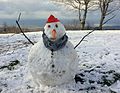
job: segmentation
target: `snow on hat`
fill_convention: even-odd
[[[47,23],[58,22],[60,22],[60,20],[59,20],[52,15],[50,15],[47,21]]]

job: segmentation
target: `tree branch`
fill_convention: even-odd
[[[119,10],[120,8],[119,6],[118,8],[111,10],[106,13],[106,15],[112,14],[114,12]]]
[[[95,31],[95,27],[93,30],[88,33],[83,37],[82,38],[79,42],[74,48],[74,49],[78,47],[85,38],[93,32]]]
[[[113,16],[104,22],[103,25],[105,24],[116,16],[117,15],[113,15]]]
[[[17,20],[16,21],[16,25],[17,23],[18,27],[26,39],[33,45],[35,44],[26,36],[21,27],[19,24],[20,19],[21,15],[21,13],[20,13]]]

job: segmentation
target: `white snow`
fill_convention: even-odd
[[[26,40],[22,34],[0,34],[0,67],[5,66],[9,64],[13,61],[18,60],[20,61],[20,64],[15,65],[13,70],[9,70],[8,68],[0,69],[0,92],[3,93],[112,93],[109,91],[115,91],[113,92],[119,93],[120,91],[120,79],[118,80],[113,84],[109,86],[105,85],[101,85],[98,81],[102,81],[102,76],[108,75],[107,79],[112,79],[113,75],[111,72],[109,75],[107,71],[112,71],[116,73],[120,73],[120,31],[115,30],[111,31],[96,31],[91,34],[87,37],[85,39],[80,45],[80,46],[76,48],[77,52],[79,56],[79,74],[84,74],[84,78],[85,82],[84,81],[82,85],[81,82],[76,83],[72,81],[68,84],[58,86],[54,87],[47,87],[41,86],[39,90],[35,88],[28,72],[27,63],[28,63],[27,59],[29,51],[32,45]],[[83,36],[89,32],[90,31],[70,31],[66,33],[69,37],[69,39],[73,44],[75,46]],[[26,33],[26,34],[34,43],[39,41],[41,38],[41,32],[32,32],[30,33]],[[91,83],[88,81],[92,80],[96,82]],[[93,85],[93,89],[87,89],[91,87],[92,87]]]

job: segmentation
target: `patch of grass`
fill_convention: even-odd
[[[106,78],[108,77],[102,76],[102,78],[101,78],[103,82],[102,81],[102,85],[104,85],[111,86],[114,82],[114,80],[112,78],[111,80],[109,79]]]
[[[109,71],[107,76],[109,76],[109,74],[112,74],[112,77],[113,78],[109,79],[105,76],[101,76],[103,77],[101,78],[103,82],[102,81],[102,85],[105,85],[110,86],[116,82],[118,80],[120,80],[120,73],[118,73],[114,71],[110,70],[112,71]]]
[[[86,89],[83,88],[79,90],[89,90],[96,89],[94,88],[96,87],[91,85],[94,84],[96,81],[96,83],[101,85],[102,87],[106,85],[109,86],[110,86],[119,80],[120,80],[120,73],[116,72],[115,70],[101,71],[101,69],[97,69],[101,67],[100,66],[96,66],[98,67],[88,70],[84,70],[80,73],[78,73],[75,77],[76,84],[78,82],[80,82],[82,84],[86,84],[84,83],[88,81],[90,85],[88,85],[90,86]],[[94,77],[98,78],[100,79],[93,79]],[[94,75],[90,75],[93,73],[96,73]],[[110,93],[115,93],[113,92],[112,92]]]
[[[114,77],[115,81],[120,80],[120,73],[114,73],[113,79]]]

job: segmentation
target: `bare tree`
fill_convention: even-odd
[[[80,24],[81,29],[85,29],[86,20],[88,11],[90,10],[94,10],[96,5],[96,0],[52,0],[52,1],[67,5],[74,9],[78,11],[79,18]]]
[[[3,31],[6,32],[7,32],[7,29],[8,27],[6,22],[4,22],[3,25]]]
[[[101,29],[103,29],[103,25],[105,24],[116,16],[116,15],[117,14],[113,13],[119,9],[119,6],[120,2],[119,4],[120,0],[97,0],[99,1],[99,5],[101,13],[101,16],[99,25],[99,29],[103,30]],[[106,17],[107,17],[110,16],[107,20]]]

